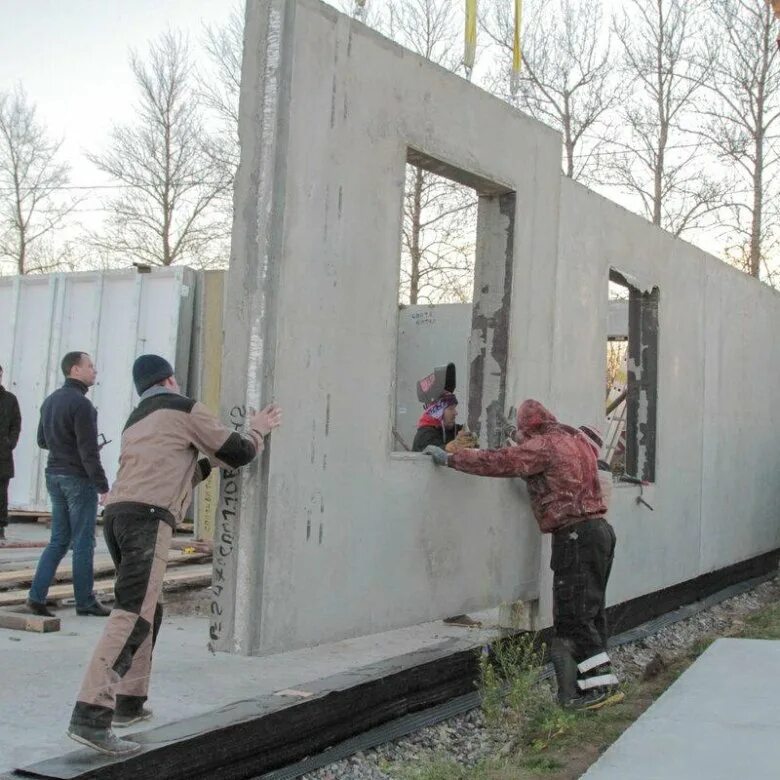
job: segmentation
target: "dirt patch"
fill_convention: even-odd
[[[165,615],[169,616],[208,617],[210,614],[212,594],[210,586],[201,588],[189,588],[166,592],[164,602]]]

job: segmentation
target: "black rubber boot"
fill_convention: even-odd
[[[561,706],[567,706],[581,695],[577,683],[578,672],[577,665],[574,655],[574,645],[572,640],[556,637],[551,641],[550,652],[550,657],[554,667],[558,686],[558,701]]]
[[[116,728],[123,728],[152,718],[153,714],[152,710],[143,706],[141,709],[135,712],[125,713],[115,712],[112,721],[112,726]]]

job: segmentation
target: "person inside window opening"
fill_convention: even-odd
[[[445,390],[436,400],[426,406],[418,422],[417,430],[412,447],[413,452],[423,452],[427,446],[436,446],[444,448],[457,437],[463,426],[456,423],[458,411],[458,401],[454,393]]]

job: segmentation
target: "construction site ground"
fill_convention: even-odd
[[[299,687],[311,682],[440,643],[450,638],[465,638],[477,645],[496,636],[497,611],[479,614],[485,629],[466,628],[437,622],[260,658],[211,653],[208,648],[208,591],[202,587],[165,593],[166,611],[154,658],[149,704],[156,714],[150,722],[132,727],[135,733],[200,714],[211,712],[231,703]],[[76,616],[74,606],[55,610],[62,623],[59,632],[39,633],[0,628],[0,759],[0,774],[78,749],[65,732],[84,669],[104,624],[104,618]],[[0,573],[33,568],[43,548],[0,548]],[[11,523],[8,535],[10,539],[43,542],[49,537],[45,525],[38,522]],[[106,550],[99,530],[95,560],[105,561]],[[69,555],[60,566],[69,566]]]
[[[711,780],[731,780],[744,774],[757,780],[770,780],[777,777],[780,764],[780,743],[777,738],[780,716],[777,706],[780,686],[777,670],[780,659],[780,641],[726,638],[717,640],[606,752],[584,776],[584,780],[685,780],[703,776]]]

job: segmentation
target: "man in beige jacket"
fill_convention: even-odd
[[[71,719],[68,736],[106,755],[128,755],[140,749],[140,744],[118,738],[110,726],[126,726],[151,717],[151,711],[143,706],[147,697],[153,645],[163,616],[159,602],[172,534],[191,500],[193,486],[208,476],[213,461],[233,470],[247,464],[263,451],[263,440],[281,423],[281,411],[273,405],[250,417],[248,434],[242,435],[223,425],[204,405],[181,395],[171,365],[159,355],[143,355],[135,361],[132,376],[141,401],[130,415],[122,435],[118,475],[105,503],[104,535],[117,569],[115,588],[115,604],[88,667]],[[208,456],[198,461],[198,452]]]

